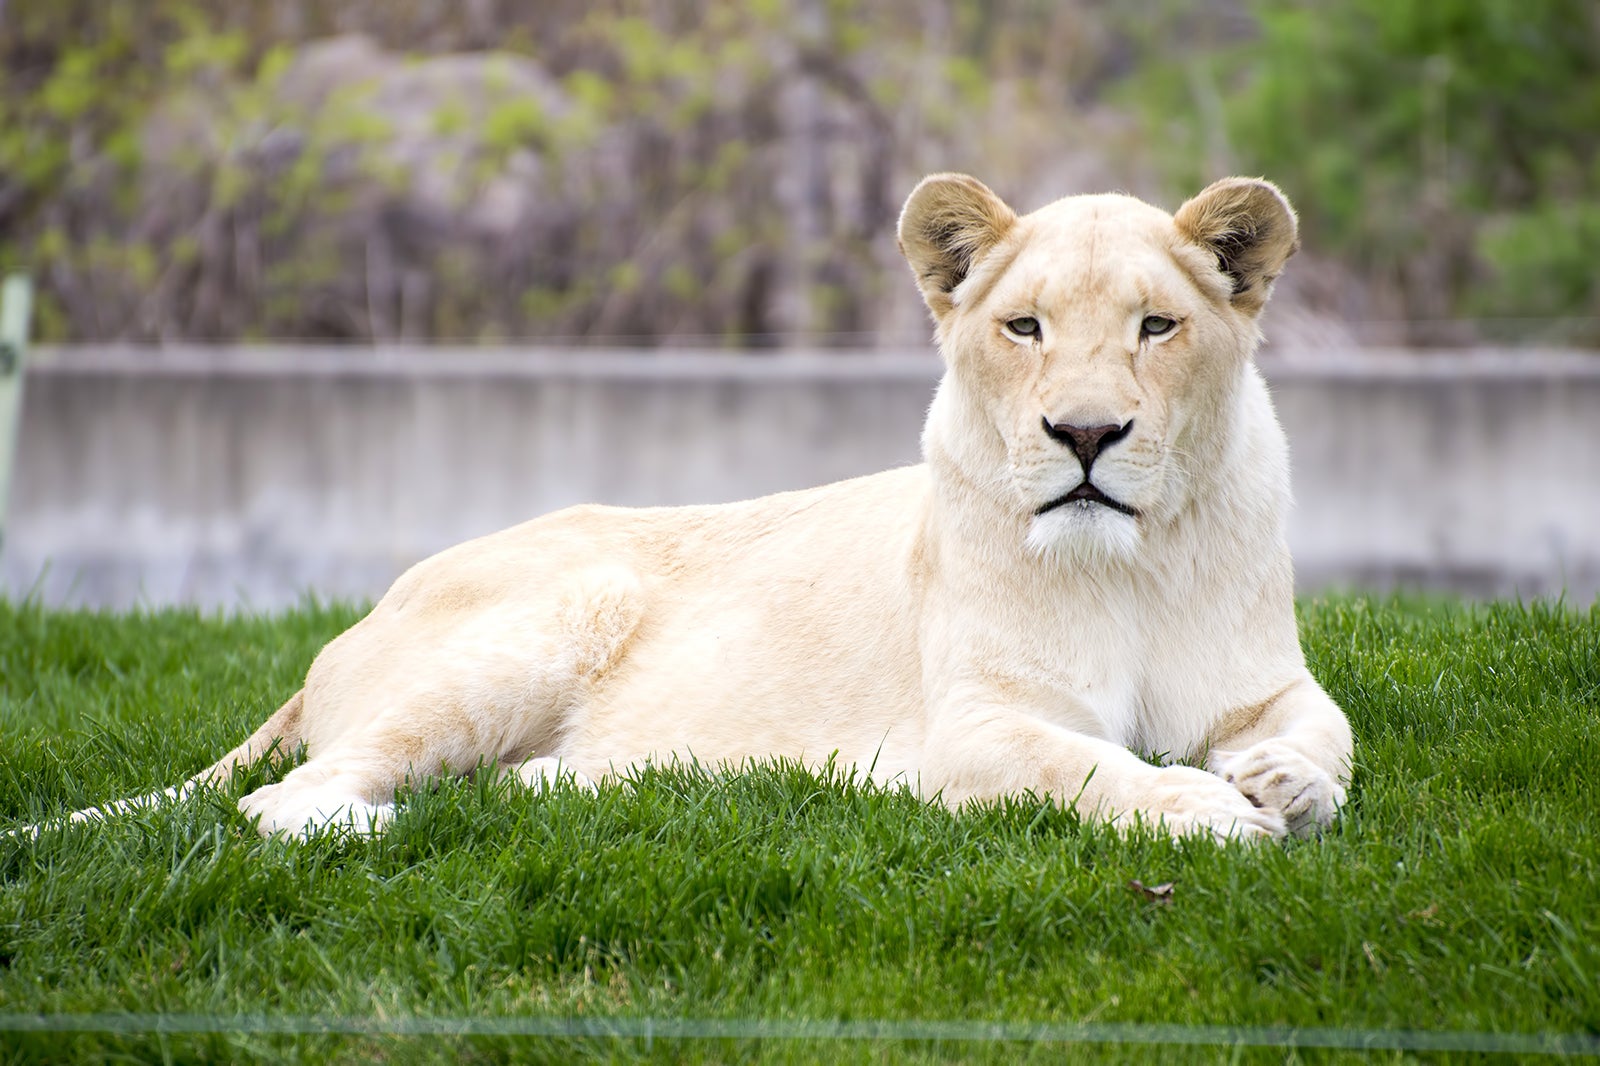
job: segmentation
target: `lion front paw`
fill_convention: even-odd
[[[1214,773],[1262,808],[1280,813],[1290,833],[1304,836],[1331,822],[1346,797],[1345,789],[1334,777],[1286,741],[1270,738],[1238,752],[1214,752],[1209,762]]]
[[[1285,831],[1284,820],[1277,810],[1256,806],[1237,789],[1218,777],[1203,770],[1184,766],[1168,766],[1157,771],[1157,778],[1139,812],[1144,818],[1160,823],[1173,835],[1210,834],[1218,839],[1250,839],[1281,836]]]

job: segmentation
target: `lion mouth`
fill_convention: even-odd
[[[1041,506],[1035,513],[1036,517],[1070,503],[1083,502],[1100,504],[1135,518],[1139,517],[1138,510],[1107,495],[1091,482],[1086,480],[1064,495]]]

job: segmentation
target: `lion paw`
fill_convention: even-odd
[[[1139,813],[1149,821],[1157,821],[1175,836],[1209,833],[1217,839],[1256,839],[1284,835],[1285,822],[1276,810],[1257,807],[1236,788],[1211,773],[1192,767],[1170,766],[1157,771],[1158,777]]]
[[[254,821],[263,836],[305,836],[352,834],[364,835],[382,832],[396,812],[393,803],[375,804],[366,801],[358,793],[328,785],[293,788],[286,788],[287,781],[264,786],[238,800],[238,808],[245,817]]]
[[[1288,830],[1295,835],[1305,835],[1329,823],[1345,800],[1346,791],[1335,778],[1287,742],[1270,738],[1238,752],[1214,752],[1209,762],[1214,773],[1262,808],[1280,813]]]

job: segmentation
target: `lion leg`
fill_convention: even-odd
[[[257,827],[264,836],[290,834],[310,836],[329,831],[347,830],[362,833],[380,831],[394,815],[394,793],[412,774],[412,766],[383,756],[380,738],[364,736],[342,738],[338,749],[310,760],[290,772],[278,783],[266,785],[241,798],[237,806],[246,817],[257,821]]]
[[[487,761],[497,763],[509,752],[473,751],[473,745],[458,742],[432,746],[422,731],[381,726],[340,742],[340,750],[309,761],[291,772],[279,783],[266,785],[241,799],[238,806],[247,817],[260,819],[258,826],[264,836],[287,833],[313,835],[327,831],[351,830],[360,833],[381,831],[395,814],[393,795],[403,784],[468,773]],[[563,781],[581,790],[596,791],[596,782],[560,757],[540,756],[499,766],[500,779],[512,777],[541,792]]]
[[[471,773],[487,763],[514,767],[523,781],[543,787],[563,776],[585,786],[589,780],[561,759],[565,737],[601,679],[620,661],[644,611],[639,579],[625,568],[606,566],[568,575],[547,602],[452,617],[437,638],[421,640],[401,615],[376,609],[357,638],[348,634],[335,656],[325,651],[308,678],[305,715],[310,758],[279,781],[242,798],[240,808],[265,834],[321,832],[326,829],[380,830],[393,816],[395,791],[406,783]]]
[[[1263,808],[1280,812],[1292,834],[1306,835],[1330,823],[1347,798],[1353,748],[1351,729],[1343,712],[1308,673],[1266,703],[1231,714],[1213,735],[1205,766]]]
[[[263,836],[292,834],[310,836],[332,831],[364,833],[381,831],[393,817],[394,801],[374,802],[361,779],[355,776],[334,774],[320,780],[302,774],[310,763],[293,770],[282,782],[264,786],[240,799],[238,807],[245,816],[255,821]]]
[[[1137,819],[1175,835],[1208,834],[1218,839],[1269,837],[1284,833],[1284,823],[1276,811],[1259,809],[1227,782],[1201,769],[1183,766],[1152,766],[1121,745],[1058,726],[1026,711],[994,703],[978,703],[936,714],[929,724],[925,750],[937,754],[925,767],[924,790],[937,790],[944,801],[954,807],[969,799],[989,799],[1026,792],[1043,793],[1089,817],[1127,826]]]
[[[258,789],[238,801],[241,812],[257,821],[262,835],[289,834],[313,835],[327,831],[381,831],[394,816],[394,795],[402,785],[469,773],[485,762],[496,763],[508,756],[508,728],[486,728],[486,723],[464,715],[408,708],[347,732],[277,782]]]

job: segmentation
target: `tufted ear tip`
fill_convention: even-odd
[[[978,179],[960,173],[942,173],[927,176],[913,189],[901,213],[897,232],[899,248],[909,263],[928,306],[939,316],[950,308],[950,292],[965,278],[980,257],[1010,230],[1017,220],[1015,212]]]
[[[1219,180],[1185,203],[1174,216],[1174,223],[1183,237],[1205,248],[1215,257],[1219,269],[1232,280],[1232,304],[1248,313],[1256,314],[1265,306],[1272,284],[1288,259],[1299,248],[1298,221],[1290,202],[1277,186],[1262,178],[1229,177]]]

